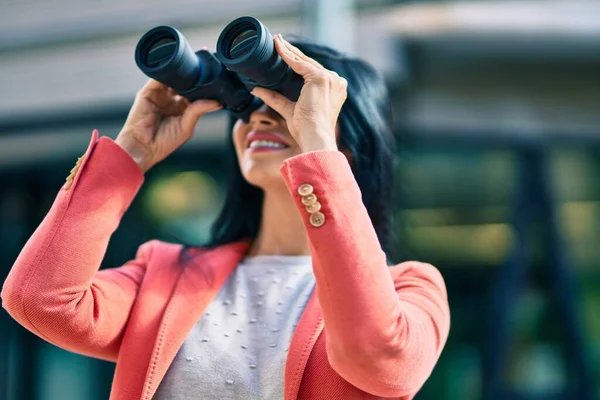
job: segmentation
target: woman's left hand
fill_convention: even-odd
[[[256,88],[251,92],[259,98],[268,106],[281,115],[286,121],[290,132],[304,153],[319,150],[338,150],[336,138],[336,126],[339,114],[347,96],[347,81],[335,72],[328,70],[311,58],[303,54],[300,50],[283,39],[280,35],[276,35],[274,39],[275,47],[283,61],[287,63],[293,71],[302,76],[304,80],[304,84],[297,102],[292,102],[280,93],[263,88]]]

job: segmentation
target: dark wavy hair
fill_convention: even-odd
[[[361,59],[344,54],[328,47],[297,40],[290,41],[304,53],[314,59],[326,68],[336,72],[348,81],[347,98],[341,110],[338,121],[340,130],[338,147],[352,156],[351,168],[362,194],[362,198],[383,249],[389,257],[393,243],[392,214],[393,163],[395,152],[395,143],[392,131],[391,104],[384,79],[371,65]],[[263,190],[248,183],[242,175],[232,139],[228,146],[228,178],[224,204],[212,227],[209,243],[205,247],[210,248],[237,241],[256,238],[260,225],[262,214]],[[230,119],[230,132],[236,120]]]

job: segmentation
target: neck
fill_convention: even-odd
[[[310,251],[307,238],[302,221],[292,197],[285,185],[281,187],[266,189],[262,209],[262,218],[259,232],[250,249],[249,255],[310,255]]]

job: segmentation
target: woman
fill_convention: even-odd
[[[201,100],[191,104],[154,80],[149,82],[137,95],[125,125],[115,141],[94,134],[87,152],[77,163],[46,218],[24,248],[2,289],[3,306],[24,326],[46,340],[65,349],[117,363],[110,399],[341,399],[412,398],[430,374],[444,346],[449,330],[449,312],[443,279],[431,265],[411,261],[388,268],[385,251],[389,238],[391,174],[393,151],[388,100],[382,79],[365,63],[320,46],[299,44],[303,52],[277,35],[274,40],[279,55],[306,81],[297,103],[261,87],[252,92],[266,104],[251,115],[249,122],[236,121],[232,136],[239,173],[233,173],[224,209],[215,224],[211,246],[203,248],[186,247],[154,241],[141,245],[136,258],[119,268],[98,270],[111,234],[143,182],[143,174],[190,138],[195,125],[204,114],[219,109],[217,102]]]

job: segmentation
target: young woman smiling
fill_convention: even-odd
[[[287,399],[333,400],[394,398],[411,400],[429,376],[445,344],[451,322],[443,278],[433,266],[415,261],[388,266],[386,251],[390,249],[393,142],[389,100],[383,80],[366,62],[311,43],[290,44],[279,35],[273,40],[280,57],[306,81],[297,103],[261,87],[252,92],[266,104],[251,115],[249,121],[236,121],[232,131],[231,161],[237,167],[231,175],[223,208],[214,225],[211,242],[202,247],[174,245],[154,240],[141,246],[135,259],[118,268],[98,271],[111,235],[143,182],[144,173],[189,140],[201,115],[219,109],[217,102],[202,100],[191,103],[152,79],[139,91],[123,129],[114,141],[94,133],[90,146],[75,167],[45,219],[25,246],[2,289],[3,306],[22,325],[49,342],[71,351],[117,363],[110,399]]]

